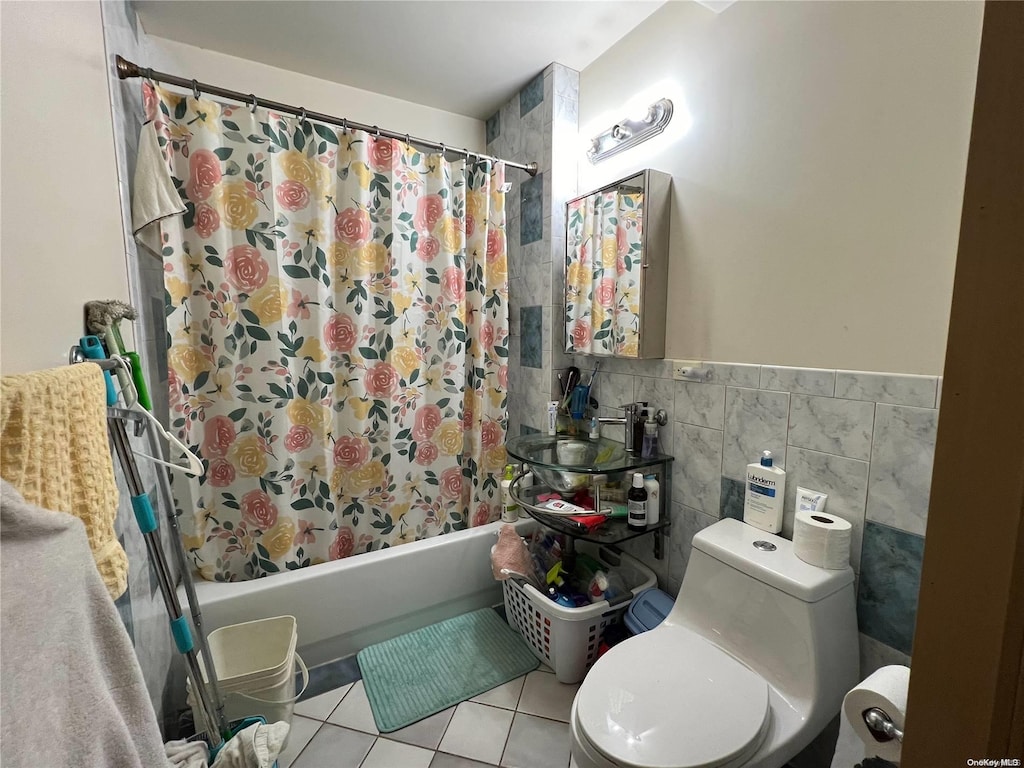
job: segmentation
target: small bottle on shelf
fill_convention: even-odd
[[[648,522],[647,515],[647,506],[648,494],[644,486],[644,478],[642,473],[633,473],[632,487],[627,496],[627,503],[628,511],[627,524],[630,529],[639,531],[646,530]]]

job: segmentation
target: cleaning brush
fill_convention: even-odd
[[[120,385],[124,391],[133,384],[138,398],[139,404],[147,410],[152,410],[147,386],[142,373],[141,359],[137,353],[127,351],[118,324],[124,319],[132,321],[138,317],[136,310],[128,303],[118,300],[88,301],[85,306],[87,331],[103,338],[110,354],[119,354],[129,361],[131,369],[131,381],[126,381],[126,375],[120,367],[117,369]]]

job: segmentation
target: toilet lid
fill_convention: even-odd
[[[663,626],[615,646],[592,667],[576,697],[577,722],[586,738],[610,760],[620,765],[650,768],[711,768],[747,759],[760,746],[770,723],[768,688],[765,680],[694,632],[678,626]]]

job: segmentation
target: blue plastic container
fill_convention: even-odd
[[[630,604],[623,621],[634,636],[655,628],[666,618],[673,608],[674,600],[671,596],[657,588],[652,587],[638,594]]]

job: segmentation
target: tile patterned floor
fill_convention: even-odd
[[[535,671],[391,734],[378,734],[361,680],[350,682],[297,703],[288,747],[279,759],[279,768],[493,768],[570,768],[568,716],[578,685],[561,685],[548,668]]]

